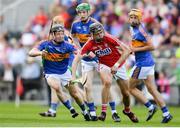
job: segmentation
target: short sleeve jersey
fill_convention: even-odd
[[[111,67],[118,61],[121,56],[121,55],[117,48],[115,47],[120,46],[120,44],[119,40],[118,40],[110,35],[109,34],[105,34],[105,36],[104,36],[102,41],[98,43],[91,39],[84,45],[81,51],[81,55],[83,55],[87,53],[93,51],[91,52],[95,53],[99,60],[99,63],[106,65],[109,67]],[[124,62],[120,65],[121,66]]]
[[[146,45],[147,43],[146,34],[147,36],[147,34],[143,26],[139,26],[141,27],[130,27],[130,30],[132,38],[132,42],[131,42],[133,47],[141,47]],[[135,52],[135,57],[136,63],[135,65],[139,67],[145,67],[152,66],[154,65],[154,61],[152,55],[150,51],[143,51],[139,52]]]
[[[43,42],[37,46],[40,51],[45,50],[48,52],[47,57],[46,55],[44,59],[43,57],[43,61],[44,71],[46,74],[63,74],[67,71],[68,67],[69,59],[71,54],[76,50],[73,45],[69,44],[69,43],[64,41],[59,44],[55,44],[51,41],[45,41]]]

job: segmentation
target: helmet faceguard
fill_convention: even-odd
[[[94,23],[90,25],[90,33],[92,34],[93,38],[96,42],[100,42],[103,38],[105,33],[104,34],[104,29],[102,25],[99,23]]]
[[[51,29],[51,33],[53,34],[53,41],[58,44],[64,40],[64,27],[60,24],[54,24]]]
[[[101,31],[105,31],[104,30],[103,26],[99,23],[94,23],[90,25],[90,33],[92,34],[96,34]]]

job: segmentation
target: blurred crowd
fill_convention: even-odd
[[[176,85],[180,86],[180,61],[178,61],[180,57],[180,0],[108,0],[76,0],[54,0],[50,6],[48,10],[41,6],[36,14],[30,17],[23,31],[19,32],[13,32],[9,31],[0,33],[0,80],[8,81],[12,81],[15,89],[16,81],[17,76],[21,76],[22,79],[28,83],[27,81],[33,82],[34,80],[37,85],[41,74],[41,63],[40,58],[36,59],[27,57],[27,54],[30,48],[36,45],[40,40],[47,39],[51,22],[51,20],[54,16],[61,15],[64,21],[66,29],[70,30],[72,22],[77,18],[77,14],[75,9],[78,4],[82,2],[89,2],[91,6],[91,16],[98,20],[103,24],[106,31],[120,39],[122,41],[128,44],[130,43],[130,37],[128,29],[128,14],[129,10],[133,8],[137,8],[143,11],[143,22],[146,27],[148,32],[152,38],[152,42],[156,49],[153,54],[157,63],[157,68],[156,81],[160,92],[165,93],[166,96],[163,97],[167,98],[170,93],[170,85]],[[127,64],[127,68],[131,68],[134,61],[134,57],[129,57]]]

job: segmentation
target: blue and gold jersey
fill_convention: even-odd
[[[142,47],[147,45],[147,40],[146,38],[147,34],[143,27],[142,26],[138,27],[132,27],[131,25],[130,30],[132,38],[132,42],[131,43],[133,47]],[[154,61],[152,55],[150,51],[142,51],[140,52],[135,52],[136,66],[141,67],[145,67],[154,65]]]
[[[81,20],[75,21],[72,25],[71,30],[71,34],[73,34],[75,38],[77,38],[81,47],[83,47],[83,46],[88,40],[90,36],[91,38],[90,31],[90,25],[94,23],[95,22],[97,22],[95,19],[91,18],[85,23],[80,21]],[[93,61],[93,59],[88,58],[90,57],[87,57],[83,58],[83,60],[88,61]]]
[[[77,38],[79,42],[81,47],[83,47],[83,46],[87,41],[91,35],[90,34],[90,28],[89,28],[91,24],[94,24],[92,23],[96,22],[96,20],[92,18],[91,18],[85,23],[80,21],[76,21],[72,24],[71,31],[71,35],[72,33],[75,37],[76,38]]]
[[[44,70],[45,74],[63,74],[67,71],[68,67],[69,59],[71,54],[76,50],[73,45],[69,44],[69,43],[64,41],[59,44],[55,44],[51,41],[45,41],[41,43],[38,47],[38,48],[40,51],[45,50],[48,52],[47,56],[46,56],[42,59],[44,59],[43,63],[44,61],[43,67],[44,65]]]

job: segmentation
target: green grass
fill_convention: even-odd
[[[118,112],[121,118],[121,122],[117,123],[113,122],[111,118],[111,114],[109,110],[105,122],[100,121],[94,122],[88,122],[84,121],[83,117],[81,114],[76,118],[74,120],[71,116],[69,112],[65,107],[61,105],[58,110],[56,118],[44,118],[39,116],[38,113],[41,112],[45,111],[49,108],[47,106],[43,106],[24,103],[19,108],[15,108],[14,103],[0,103],[0,127],[5,127],[3,126],[10,127],[14,126],[19,127],[21,126],[26,127],[30,127],[28,126],[35,127],[86,127],[126,127],[124,126],[133,127],[152,127],[156,126],[163,127],[171,126],[175,127],[176,126],[180,126],[180,108],[176,107],[170,107],[170,110],[173,116],[174,117],[172,121],[167,124],[161,124],[162,116],[161,112],[159,109],[158,111],[153,118],[153,119],[148,122],[145,121],[147,114],[147,110],[145,107],[141,106],[135,106],[132,108],[138,117],[140,121],[139,123],[132,123],[127,117],[123,115],[122,111],[122,107],[117,106]],[[77,106],[76,106],[75,107],[80,114],[80,110]],[[98,107],[98,109],[97,113],[100,114],[100,107]]]

